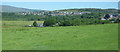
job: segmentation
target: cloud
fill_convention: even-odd
[[[120,0],[2,0],[2,2],[116,2],[120,1]]]

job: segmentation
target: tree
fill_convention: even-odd
[[[79,26],[81,24],[81,20],[77,18],[75,19],[74,19],[72,23],[73,23],[74,26]]]
[[[34,21],[33,24],[34,27],[37,27],[38,25],[36,21]]]
[[[55,25],[57,21],[54,19],[47,19],[46,21],[45,19],[43,26],[51,26]]]
[[[114,23],[119,23],[120,22],[119,18],[117,19],[116,19]]]
[[[40,21],[40,19],[37,20]]]
[[[70,21],[71,20],[67,20],[63,22],[63,26],[71,26],[72,25]]]
[[[104,18],[107,19],[110,17],[109,13],[108,15],[107,13]]]

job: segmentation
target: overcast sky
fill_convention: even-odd
[[[2,2],[116,2],[120,1],[120,0],[2,0]]]

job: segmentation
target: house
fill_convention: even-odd
[[[110,15],[110,18],[113,18],[113,15]]]
[[[44,27],[43,24],[44,23],[38,23],[38,27]]]
[[[116,21],[111,21],[113,23]]]
[[[111,18],[111,17],[107,19],[109,20],[113,19]]]
[[[60,25],[62,23],[59,22],[57,23],[56,24],[56,25]]]
[[[31,25],[25,25],[25,27],[34,27]]]
[[[105,18],[101,18],[101,20],[107,20]]]
[[[29,25],[30,28],[32,25]]]

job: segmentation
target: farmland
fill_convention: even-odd
[[[32,26],[33,21],[3,21],[2,26],[3,26],[2,31],[3,46],[3,50],[117,50],[118,48],[118,24],[107,24],[91,25],[74,26],[57,27],[42,27],[44,28],[38,27],[24,27],[24,25],[28,25],[31,24]],[[39,21],[39,23],[43,23],[43,21]]]

